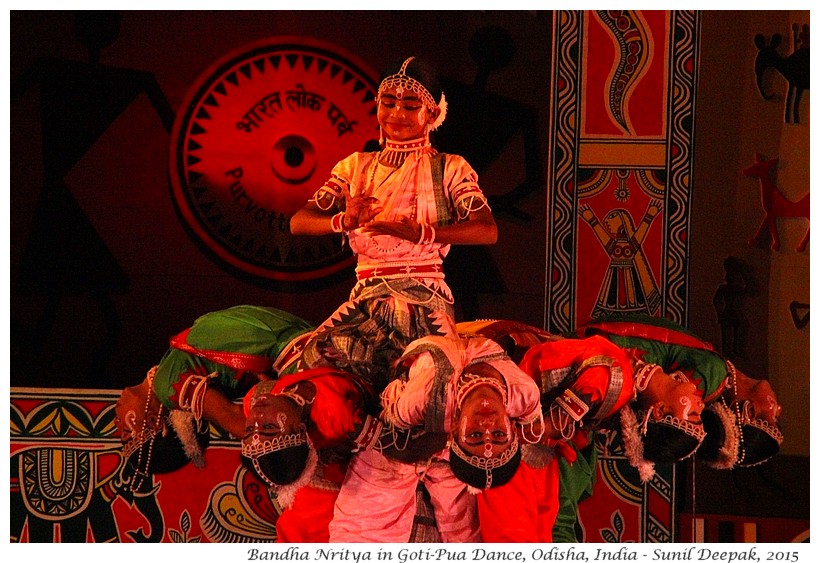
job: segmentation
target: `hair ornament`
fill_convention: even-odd
[[[705,461],[706,465],[716,469],[732,469],[735,465],[740,453],[741,433],[742,431],[738,425],[736,416],[723,400],[710,404],[708,409],[716,415],[724,430],[725,436],[723,442],[716,452],[714,461]]]
[[[205,468],[205,462],[203,452],[197,439],[194,429],[197,425],[194,414],[174,409],[170,413],[168,418],[178,437],[183,446],[186,457],[191,460],[194,466],[200,469]]]
[[[284,449],[301,445],[307,441],[310,446],[310,444],[303,426],[298,433],[278,436],[274,438],[261,440],[257,433],[250,442],[243,441],[240,454],[253,460],[263,455]]]

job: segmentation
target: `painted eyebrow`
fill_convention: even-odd
[[[494,437],[489,441],[495,445],[502,445],[507,443],[511,440],[511,436],[506,433],[503,439]],[[471,438],[464,436],[464,443],[471,446],[479,445],[484,443],[484,439],[480,439],[475,442],[471,442]]]
[[[509,438],[505,440],[491,440],[491,445],[504,445],[510,442]],[[469,442],[471,441],[465,439],[464,442],[465,445],[472,447],[483,445],[484,443],[483,441],[474,443]]]

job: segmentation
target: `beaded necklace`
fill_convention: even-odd
[[[147,373],[148,389],[144,411],[142,427],[139,435],[131,440],[139,446],[133,479],[130,485],[131,492],[138,492],[146,478],[150,475],[151,463],[155,438],[163,426],[163,404],[159,405],[159,411],[154,415],[150,410],[154,377],[157,370],[157,365]],[[143,465],[143,457],[145,453],[145,461]],[[147,443],[147,447],[143,444]]]
[[[408,155],[413,154],[418,157],[433,151],[429,138],[425,137],[405,142],[401,142],[385,140],[385,147],[379,154],[378,160],[387,165],[398,167],[405,161]]]
[[[726,360],[726,364],[729,369],[730,379],[727,386],[732,389],[733,399],[731,404],[734,410],[736,418],[736,422],[738,433],[739,442],[738,453],[736,463],[741,464],[745,458],[745,447],[743,433],[743,419],[738,399],[737,378],[737,374],[736,369],[732,363]]]

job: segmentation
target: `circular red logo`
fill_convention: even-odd
[[[237,49],[214,63],[192,86],[176,118],[171,143],[171,188],[174,204],[189,234],[214,260],[231,271],[267,281],[296,282],[321,279],[346,269],[354,259],[338,234],[324,237],[294,237],[289,230],[289,219],[329,177],[335,163],[378,139],[375,96],[377,86],[374,72],[334,45],[304,38],[274,37]]]

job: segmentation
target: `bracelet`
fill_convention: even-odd
[[[434,227],[425,223],[420,224],[421,228],[420,235],[417,245],[428,245],[433,243],[435,239],[435,231]]]
[[[330,221],[332,232],[336,233],[340,233],[345,231],[344,226],[344,212],[339,212],[331,217],[331,221]]]
[[[180,410],[191,412],[197,422],[202,420],[204,412],[204,401],[208,386],[209,380],[217,376],[216,371],[206,376],[192,374],[183,381],[179,393],[179,404]],[[187,395],[190,388],[191,390],[190,396]]]
[[[636,369],[634,371],[634,384],[636,392],[644,392],[648,386],[650,381],[660,368],[657,364],[644,364],[639,366],[636,365]]]

